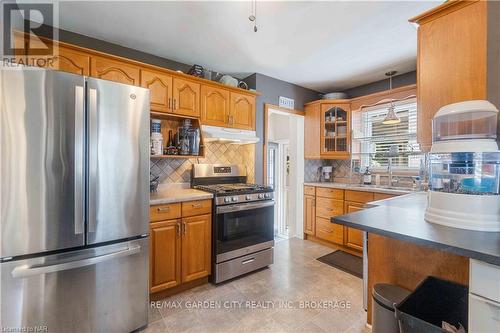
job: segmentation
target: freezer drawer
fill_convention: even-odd
[[[148,238],[44,257],[1,263],[1,288],[2,298],[1,311],[2,327],[23,328],[46,326],[49,332],[129,332],[147,324],[148,288]]]
[[[488,299],[471,294],[469,294],[469,332],[474,333],[481,333],[500,332],[500,303],[498,303]]]

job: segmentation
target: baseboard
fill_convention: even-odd
[[[193,288],[204,284],[208,283],[208,277],[204,277],[199,279],[182,284],[181,285],[164,290],[154,293],[150,294],[150,300],[153,301],[161,300],[162,299],[179,293]]]
[[[361,257],[363,256],[363,253],[359,251],[354,250],[345,246],[331,243],[323,240],[311,235],[306,234],[305,237],[306,240],[309,240],[320,244],[331,248],[335,250],[341,250],[356,256]]]

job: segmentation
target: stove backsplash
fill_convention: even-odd
[[[151,159],[150,169],[152,174],[160,176],[160,182],[164,184],[167,183],[188,183],[191,179],[191,172],[192,164],[198,163],[221,164],[242,164],[246,166],[248,175],[248,182],[254,182],[255,164],[255,145],[251,144],[245,145],[226,144],[214,143],[205,143],[205,149],[206,151],[205,158],[191,159]]]
[[[305,160],[305,175],[304,173],[305,182],[315,182],[319,181],[318,176],[318,168],[322,166],[333,166],[333,181],[338,182],[347,183],[349,182],[350,168],[350,160]]]

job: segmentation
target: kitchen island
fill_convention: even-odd
[[[426,277],[430,275],[470,286],[471,294],[476,290],[483,290],[485,285],[491,284],[488,291],[479,291],[475,294],[500,303],[500,233],[462,230],[430,223],[423,220],[427,201],[426,193],[415,193],[370,203],[367,206],[372,208],[344,215],[332,217],[330,222],[368,232],[368,289],[370,294],[373,285],[377,283],[391,283],[412,290]],[[368,322],[371,323],[371,294],[368,298]],[[469,312],[469,322],[476,323],[477,319],[471,317]]]

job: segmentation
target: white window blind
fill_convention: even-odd
[[[387,154],[391,146],[396,145],[400,153],[398,157],[392,157],[393,166],[400,168],[418,168],[420,163],[420,156],[414,156],[408,153],[414,153],[419,152],[419,146],[416,139],[417,127],[417,105],[415,99],[410,99],[405,101],[395,102],[395,112],[401,121],[399,124],[389,125],[381,124],[387,114],[389,104],[385,104],[367,108],[363,108],[359,111],[353,113],[353,153],[359,155],[361,166],[382,167],[387,166],[388,162]]]

